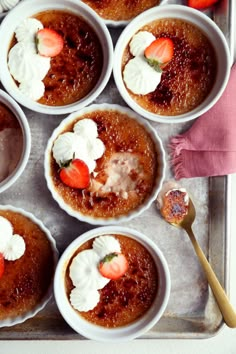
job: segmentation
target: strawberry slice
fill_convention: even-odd
[[[174,52],[174,46],[173,42],[170,38],[166,38],[162,37],[155,40],[146,48],[144,53],[147,60],[148,64],[155,68],[155,70],[160,71],[161,71],[162,67],[166,64],[172,59]]]
[[[62,51],[64,43],[62,36],[54,30],[49,28],[43,28],[38,31],[36,35],[36,43],[37,49],[39,54],[46,57],[53,57],[57,55]]]
[[[112,280],[116,280],[120,278],[120,277],[124,275],[128,268],[128,262],[125,256],[121,253],[114,252],[107,255],[102,260],[99,265],[99,271],[101,275],[107,278]]]
[[[187,6],[197,9],[205,9],[212,6],[220,0],[188,0],[187,4],[189,5]]]
[[[0,253],[0,278],[1,278],[4,272],[4,267],[5,269],[4,262],[4,257],[2,253]]]
[[[69,187],[81,189],[86,188],[89,186],[90,180],[89,170],[87,164],[83,161],[79,159],[72,159],[74,160],[70,160],[67,164],[62,167],[59,174],[60,176],[61,181]]]

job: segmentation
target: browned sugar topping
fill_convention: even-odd
[[[59,11],[46,11],[33,16],[43,23],[44,27],[50,28],[58,32],[64,38],[64,46],[62,52],[51,59],[51,68],[43,81],[45,85],[45,91],[44,95],[39,101],[40,103],[51,106],[58,105],[60,106],[70,104],[79,100],[86,96],[96,85],[100,77],[103,65],[103,54],[100,42],[95,32],[90,25],[85,22],[83,18],[69,12]]]
[[[148,9],[158,5],[160,1],[158,0],[82,0],[99,14],[103,18],[109,20],[120,21],[124,21],[129,20],[135,17],[144,11]]]
[[[151,307],[158,290],[158,273],[153,259],[150,253],[137,241],[121,235],[112,235],[120,241],[122,253],[127,257],[129,265],[127,272],[119,279],[115,281],[111,280],[103,289],[99,290],[100,294],[100,301],[94,309],[87,312],[77,312],[81,315],[88,321],[104,327],[112,328],[126,325],[131,323],[141,317]],[[73,256],[67,268],[65,283],[66,285],[68,298],[73,286],[69,276],[69,267],[75,255],[85,249],[91,248],[93,239],[79,248]]]
[[[129,91],[130,96],[141,106],[145,109],[156,114],[173,116],[185,113],[192,110],[202,103],[212,89],[216,77],[217,65],[216,57],[214,49],[210,42],[200,29],[188,22],[176,19],[165,19],[154,21],[140,29],[140,31],[150,31],[156,38],[165,37],[172,39],[174,46],[174,55],[170,62],[164,67],[161,81],[155,91],[145,95],[137,95]],[[132,57],[129,51],[129,47],[127,47],[124,53],[123,60],[123,70],[125,65]]]

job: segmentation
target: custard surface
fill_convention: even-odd
[[[88,321],[104,327],[113,328],[123,326],[131,323],[138,319],[145,314],[152,305],[158,291],[158,274],[156,266],[152,257],[148,250],[138,242],[132,238],[117,234],[113,235],[120,243],[121,247],[121,251],[127,258],[129,265],[128,269],[124,275],[116,281],[111,280],[103,289],[99,290],[100,294],[100,301],[94,309],[87,312],[77,312]],[[70,293],[73,288],[73,285],[69,276],[69,267],[74,257],[83,250],[92,248],[93,239],[84,244],[77,250],[68,264],[66,272],[65,283],[68,299]]]
[[[103,53],[100,41],[92,27],[82,18],[70,12],[55,10],[49,10],[33,16],[43,23],[44,27],[50,28],[58,32],[64,38],[64,46],[62,52],[51,59],[51,67],[43,81],[45,85],[45,91],[44,96],[37,102],[51,106],[61,106],[73,103],[83,98],[92,91],[99,79],[102,71],[103,63]]]
[[[166,18],[154,21],[141,28],[139,31],[147,31],[152,33],[156,38],[167,37],[173,41],[174,45],[174,55],[170,62],[164,67],[160,83],[154,91],[146,95],[139,95],[132,93],[129,89],[128,91],[133,100],[144,109],[153,113],[165,116],[173,116],[183,114],[192,110],[202,103],[211,91],[215,81],[217,70],[217,63],[215,51],[211,43],[201,29],[190,23],[182,20]],[[132,57],[128,45],[123,56],[122,73],[126,64]]]
[[[109,218],[124,215],[137,208],[146,200],[152,192],[154,187],[155,181],[158,175],[158,153],[150,135],[142,125],[127,115],[118,111],[112,110],[99,110],[85,114],[66,127],[62,133],[66,131],[73,131],[73,126],[79,119],[88,118],[93,119],[97,124],[99,137],[105,145],[105,152],[101,158],[96,161],[97,165],[95,171],[99,178],[103,179],[103,172],[109,160],[114,153],[120,153],[129,152],[138,157],[143,170],[146,171],[145,178],[140,178],[139,182],[135,191],[128,193],[128,198],[124,198],[116,193],[108,192],[103,195],[98,195],[92,192],[88,189],[77,189],[66,186],[60,179],[59,174],[59,167],[51,153],[50,166],[50,172],[53,184],[57,192],[62,198],[66,205],[69,205],[73,210],[78,211],[87,216],[105,218]],[[139,178],[137,172],[133,170],[133,178]]]
[[[38,225],[22,214],[8,210],[0,210],[0,215],[10,221],[13,226],[13,233],[18,234],[23,237],[26,245],[26,249],[24,255],[20,258],[14,261],[4,261],[5,267],[4,273],[0,280],[0,320],[4,320],[8,318],[14,318],[25,314],[33,310],[41,301],[47,293],[53,277],[54,269],[54,259],[51,245],[47,237]]]

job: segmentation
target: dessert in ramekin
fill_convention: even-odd
[[[60,312],[69,325],[76,331],[87,338],[100,341],[125,341],[133,339],[147,332],[162,317],[168,302],[170,291],[170,276],[167,263],[162,253],[156,244],[142,233],[125,227],[109,226],[91,230],[80,236],[71,243],[64,252],[59,260],[54,279],[54,294]]]
[[[80,220],[95,224],[104,224],[118,222],[131,219],[147,209],[156,197],[161,187],[165,169],[164,152],[161,141],[156,132],[151,126],[135,113],[128,108],[110,104],[102,104],[98,105],[92,105],[70,115],[56,128],[48,142],[45,154],[45,175],[48,187],[53,197],[66,212]]]
[[[36,217],[22,209],[6,205],[0,207],[0,276],[0,327],[11,326],[23,322],[27,319],[32,317],[45,307],[52,294],[52,282],[57,261],[57,251],[55,242],[47,228]]]
[[[29,125],[24,113],[17,103],[7,94],[4,91],[0,90],[0,159],[1,163],[0,168],[0,193],[4,191],[12,185],[21,175],[28,161],[31,147],[31,137]]]
[[[148,9],[159,5],[160,0],[141,0],[137,1],[131,0],[103,0],[99,1],[87,0],[82,1],[89,6],[104,20],[106,24],[114,27],[122,25],[127,25],[127,23],[141,13]]]
[[[123,31],[116,44],[113,71],[116,84],[121,95],[129,106],[143,116],[154,121],[169,123],[176,123],[191,120],[206,112],[217,102],[224,90],[228,81],[230,70],[230,58],[228,46],[222,33],[215,23],[204,14],[194,9],[181,5],[165,5],[148,10],[133,20]]]
[[[55,3],[54,1],[40,0],[36,2],[26,0],[17,5],[3,20],[0,30],[0,38],[2,54],[0,60],[0,75],[2,83],[5,88],[13,98],[26,107],[39,112],[49,114],[60,114],[69,113],[85,106],[92,102],[103,90],[109,79],[112,68],[113,47],[111,37],[104,23],[97,14],[82,2],[74,0],[60,0]]]

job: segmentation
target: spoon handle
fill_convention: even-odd
[[[205,256],[195,237],[191,227],[185,229],[189,236],[195,251],[204,270],[209,284],[215,297],[215,298],[225,322],[228,326],[232,328],[236,328],[236,314],[224,290],[218,280],[211,266]]]

